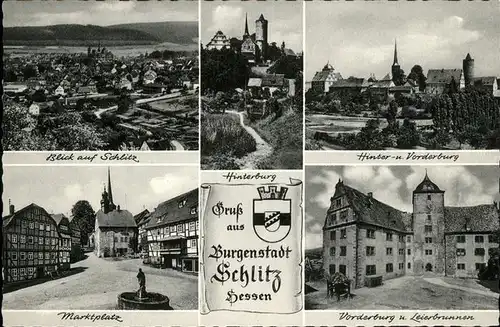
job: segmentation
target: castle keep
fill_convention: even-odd
[[[363,287],[373,277],[381,277],[387,279],[408,275],[419,275],[430,274],[457,277],[476,277],[480,269],[486,266],[492,249],[498,248],[498,242],[492,233],[499,228],[499,215],[500,209],[497,203],[480,205],[469,207],[445,207],[444,192],[426,174],[423,180],[415,189],[412,196],[413,213],[403,212],[375,199],[371,192],[365,194],[344,184],[340,179],[335,188],[335,193],[331,198],[323,229],[323,268],[326,274],[342,273],[353,280],[353,287]]]

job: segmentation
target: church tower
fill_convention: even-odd
[[[264,60],[267,59],[268,34],[268,22],[264,17],[262,13],[257,21],[256,19],[256,29],[255,40],[261,52],[261,55]]]
[[[474,76],[474,59],[472,59],[469,53],[468,53],[466,57],[463,61],[463,69],[465,84],[466,87],[471,85],[473,84]]]
[[[110,171],[108,167],[108,188],[107,192],[105,186],[102,194],[101,205],[101,210],[106,214],[109,212],[113,211],[117,208],[113,201],[112,188],[111,184]]]
[[[393,78],[398,75],[400,70],[400,66],[398,62],[397,51],[397,42],[395,39],[394,56],[393,63],[391,69],[392,76]]]
[[[245,29],[243,37],[243,41],[244,40],[249,37],[250,37],[250,36],[248,28],[248,22],[247,15],[246,13],[245,20]]]
[[[412,252],[413,262],[410,261],[412,274],[421,275],[425,273],[432,273],[444,275],[445,271],[444,258],[445,257],[444,238],[444,191],[440,190],[438,186],[430,180],[426,172],[424,179],[416,188],[413,192],[413,226],[414,238],[412,244],[408,249]]]

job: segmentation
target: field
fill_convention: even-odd
[[[337,115],[311,114],[306,116],[306,128],[311,131],[316,132],[323,132],[327,133],[331,136],[335,136],[342,133],[359,133],[363,127],[365,127],[367,121],[372,118],[358,117],[353,117]],[[418,127],[431,126],[433,121],[430,119],[413,120]],[[385,128],[388,124],[386,119],[381,118],[380,128]],[[404,120],[402,119],[398,119],[399,123],[402,124]]]

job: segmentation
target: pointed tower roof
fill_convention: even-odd
[[[262,13],[257,21],[266,21],[266,20],[263,15]]]
[[[468,53],[465,59],[468,60],[472,60],[471,55],[470,57],[470,53]]]
[[[394,55],[394,58],[393,65],[399,65],[397,55],[397,40],[395,39]]]
[[[414,191],[414,193],[444,193],[444,191],[440,190],[438,186],[430,180],[429,176],[428,178],[427,170],[424,178],[422,182],[418,185]]]
[[[112,189],[110,175],[110,169],[108,166],[108,191],[109,201],[111,205],[114,205],[112,193]]]
[[[248,36],[249,35],[248,24],[247,14],[246,13],[245,20],[245,29],[244,36]]]

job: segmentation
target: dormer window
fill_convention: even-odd
[[[336,198],[335,205],[338,207],[342,206],[341,205],[341,198],[337,199]]]
[[[187,199],[185,199],[181,200],[178,204],[178,207],[181,208],[183,208],[185,205],[187,201]]]
[[[195,206],[193,207],[191,207],[190,212],[190,214],[194,215],[197,214],[197,207]]]

